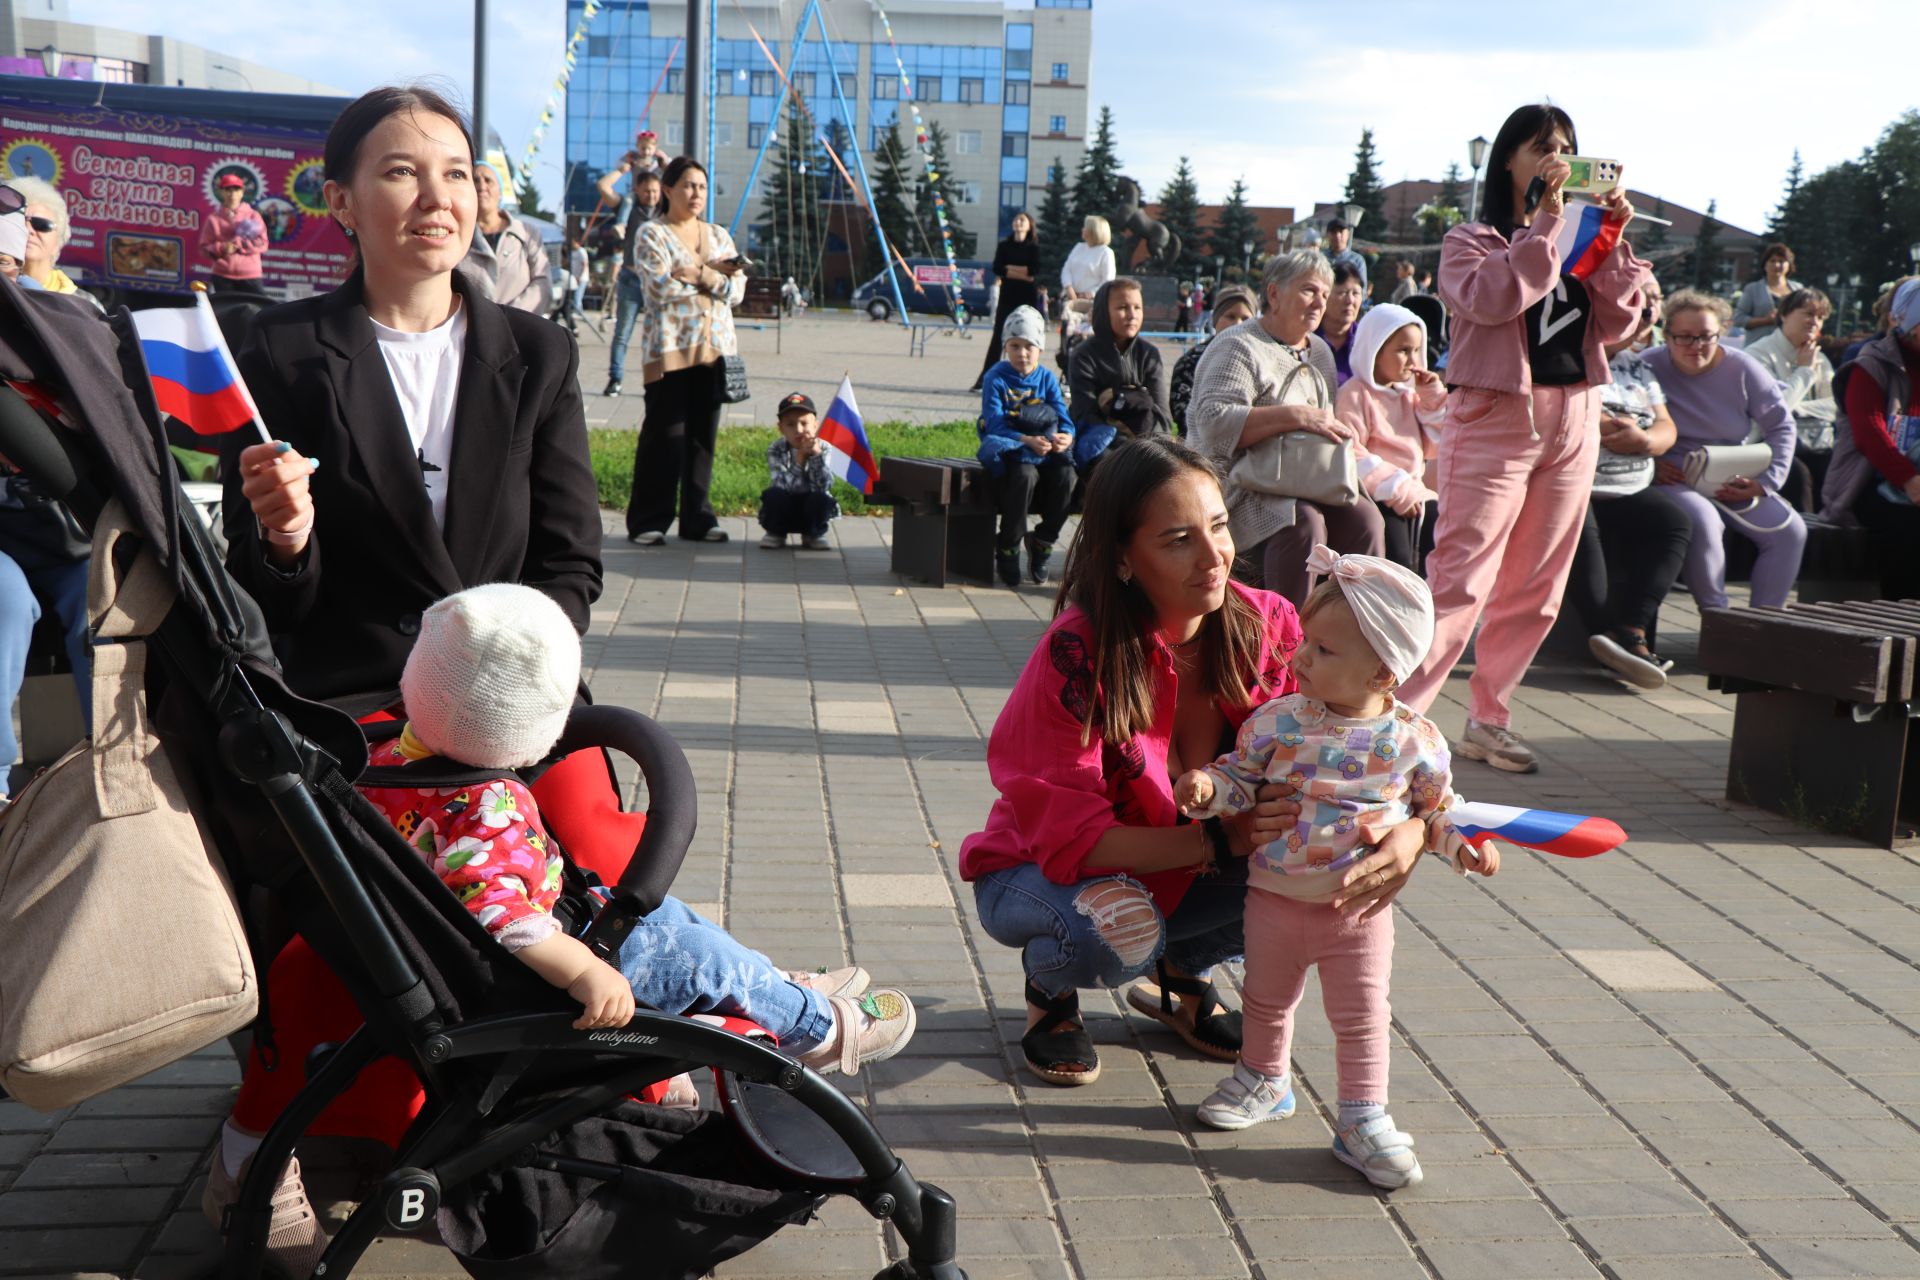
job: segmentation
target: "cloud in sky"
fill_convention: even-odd
[[[1860,57],[1862,32],[1913,30],[1912,0],[1832,0],[1817,8],[1792,0],[1715,3],[1624,0],[1578,26],[1578,51],[1566,48],[1570,17],[1530,0],[1441,4],[1428,0],[1361,0],[1313,5],[1272,0],[1095,0],[1092,102],[1113,106],[1119,149],[1129,171],[1156,192],[1184,154],[1192,159],[1205,200],[1216,201],[1243,175],[1255,203],[1309,207],[1341,195],[1362,127],[1373,128],[1383,180],[1439,177],[1450,158],[1466,166],[1466,138],[1494,134],[1508,110],[1548,95],[1574,116],[1586,152],[1622,159],[1632,185],[1697,209],[1717,198],[1723,218],[1756,231],[1763,226],[1797,146],[1810,173],[1860,153],[1895,116],[1920,104],[1920,92],[1894,62],[1875,75]],[[289,22],[287,3],[217,6],[186,0],[71,0],[72,20],[170,35],[357,92],[381,83],[437,75],[467,94],[471,65],[471,8],[459,3],[413,6],[342,0],[311,10],[316,20]],[[491,0],[490,120],[517,160],[558,70],[566,31],[562,0]],[[550,197],[561,187],[562,123],[556,119],[534,177]],[[789,27],[801,0],[784,0]]]

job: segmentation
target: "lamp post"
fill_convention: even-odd
[[[253,92],[254,90],[249,77],[237,68],[221,63],[208,63],[209,70],[217,70],[224,71],[240,79],[246,87],[248,92]]]
[[[1255,245],[1251,239],[1243,241],[1243,274],[1250,274],[1250,264],[1251,254]]]
[[[1909,251],[1910,260],[1914,266],[1916,272],[1920,272],[1920,241],[1917,241],[1910,246]]]
[[[1477,136],[1468,142],[1470,163],[1473,175],[1472,189],[1467,217],[1468,222],[1476,221],[1477,217],[1480,183],[1480,171],[1485,163],[1490,143],[1482,136]]]
[[[1857,330],[1860,323],[1860,308],[1859,287],[1862,278],[1859,272],[1855,272],[1849,276],[1849,298],[1854,310],[1854,325]]]
[[[1366,212],[1364,207],[1356,203],[1348,203],[1343,206],[1343,218],[1347,223],[1351,234],[1357,234],[1357,230]]]
[[[1224,271],[1226,259],[1225,254],[1218,254],[1216,257],[1216,289],[1220,283],[1224,283]]]
[[[41,49],[33,51],[40,60],[44,75],[48,78],[59,78],[62,60],[59,50],[53,45],[49,45]]]

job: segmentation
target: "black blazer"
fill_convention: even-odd
[[[530,585],[555,598],[582,633],[602,586],[600,517],[578,379],[578,349],[572,336],[551,321],[478,298],[455,273],[468,319],[450,460],[444,534],[436,525],[413,446],[357,278],[328,294],[266,309],[238,362],[269,432],[321,463],[310,483],[316,521],[303,563],[286,574],[269,564],[235,465],[227,465],[224,507],[230,570],[262,605],[291,688],[311,698],[352,698],[357,709],[390,702],[426,607],[468,586],[504,581]],[[245,428],[229,436],[231,453],[259,441]]]

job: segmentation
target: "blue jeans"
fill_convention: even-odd
[[[0,708],[0,795],[6,792],[6,772],[19,756],[19,744],[14,734],[12,709],[23,683],[31,633],[40,616],[40,607],[22,570],[10,557],[0,552],[0,699],[4,699],[4,706]]]
[[[625,358],[632,334],[644,306],[643,286],[637,274],[622,268],[616,272],[616,318],[610,345],[609,376],[612,381],[623,381]]]
[[[706,920],[681,901],[669,895],[654,912],[640,920],[620,949],[617,965],[642,1003],[673,1013],[714,1013],[749,1018],[774,1034],[788,1053],[802,1053],[821,1045],[831,1033],[834,1020],[826,996],[788,981],[767,957],[746,947],[722,928]]]
[[[1235,858],[1216,875],[1195,880],[1170,917],[1162,914],[1139,882],[1127,876],[1096,876],[1068,886],[1048,881],[1037,865],[1027,864],[988,873],[973,883],[983,929],[998,942],[1022,949],[1025,974],[1035,987],[1053,996],[1083,988],[1116,988],[1148,972],[1159,958],[1188,973],[1203,976],[1216,964],[1244,955],[1243,909],[1246,893],[1246,860]]]

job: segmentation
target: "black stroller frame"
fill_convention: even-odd
[[[11,389],[0,386],[0,451],[92,528],[109,497],[118,497],[173,576],[181,597],[149,642],[161,659],[163,737],[186,705],[199,737],[168,745],[224,813],[214,828],[238,880],[266,865],[267,854],[235,850],[277,839],[281,854],[268,874],[249,877],[277,894],[299,930],[345,984],[367,1021],[343,1043],[313,1051],[304,1088],[267,1132],[227,1216],[220,1275],[235,1280],[262,1274],[274,1187],[299,1138],[370,1063],[397,1056],[417,1074],[428,1100],[385,1175],[332,1239],[314,1276],[346,1276],[382,1229],[417,1230],[475,1176],[516,1163],[584,1180],[620,1181],[625,1166],[540,1150],[541,1142],[569,1124],[622,1107],[645,1086],[688,1070],[714,1067],[722,1108],[779,1185],[814,1198],[847,1193],[898,1231],[907,1251],[875,1280],[965,1280],[955,1260],[956,1204],[940,1188],[916,1180],[854,1101],[772,1045],[693,1018],[642,1009],[620,1030],[575,1031],[576,1006],[495,945],[351,781],[364,764],[365,742],[339,711],[298,700],[281,685],[257,607],[232,580],[175,481],[143,365],[123,310],[109,328],[0,283],[0,360],[16,352],[43,382],[59,382],[88,425],[82,433],[52,428]],[[629,754],[647,784],[649,814],[640,844],[583,939],[605,958],[665,895],[695,834],[695,784],[684,754],[663,727],[631,710],[577,707],[555,756],[592,745]],[[251,806],[255,816],[243,842],[226,810]],[[629,1274],[656,1274],[636,1257]]]

